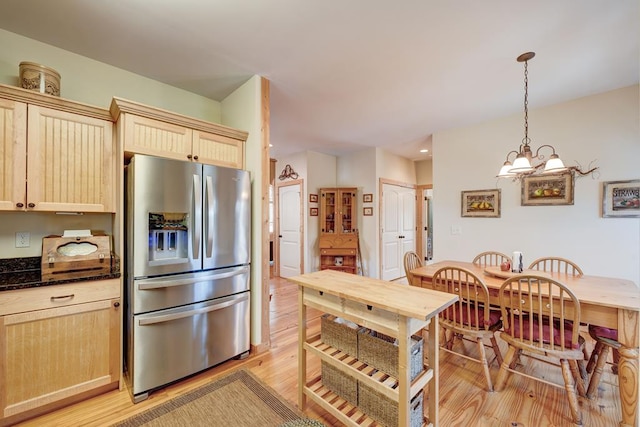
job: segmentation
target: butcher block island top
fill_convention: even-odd
[[[344,424],[350,426],[364,426],[388,424],[402,426],[438,426],[438,314],[457,301],[458,297],[450,294],[356,275],[333,270],[322,270],[287,279],[299,285],[298,397],[300,410],[305,410],[307,396],[329,412]],[[311,337],[307,336],[306,317],[307,306],[353,322],[360,326],[395,338],[397,345],[397,354],[392,360],[397,360],[396,375],[378,366],[369,365],[358,359],[359,354],[348,354],[322,341],[322,334]],[[307,355],[319,358],[322,363],[322,373],[329,366],[343,381],[357,383],[358,395],[357,402],[347,401],[329,385],[324,385],[322,375],[307,379]],[[413,335],[422,335],[425,360],[416,359],[412,345]],[[376,397],[376,403],[373,408],[362,399],[365,394]],[[423,368],[417,376],[411,373],[416,361]],[[380,416],[387,422],[380,423]],[[331,374],[328,381],[336,374]]]
[[[427,320],[457,301],[457,296],[450,294],[391,282],[332,270],[323,270],[287,279],[301,286],[318,291],[325,292],[339,297],[369,305],[406,317],[417,319]]]

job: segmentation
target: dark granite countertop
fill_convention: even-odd
[[[22,289],[36,287],[58,285],[58,284],[110,279],[120,277],[120,258],[113,254],[111,268],[109,274],[104,274],[68,279],[43,281],[41,274],[41,257],[16,258],[6,259],[0,259],[0,291]]]

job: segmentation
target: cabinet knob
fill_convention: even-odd
[[[116,309],[117,308],[120,306],[120,302],[117,301],[113,303],[113,305]]]
[[[18,203],[15,205],[19,208],[23,208],[24,206],[24,204],[22,203]]]
[[[190,154],[188,154],[187,157],[190,161],[191,160],[193,156]]]
[[[196,155],[192,158],[194,158],[194,160],[198,160],[199,159],[198,155]]]
[[[30,208],[34,208],[36,206],[35,203],[28,203],[27,207],[28,206]]]

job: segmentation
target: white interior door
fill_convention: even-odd
[[[302,239],[301,232],[302,228],[301,223],[301,184],[297,183],[292,185],[284,185],[278,187],[278,195],[279,265],[280,277],[291,277],[301,274],[301,257]]]
[[[415,250],[416,240],[416,196],[415,189],[389,184],[382,184],[382,214],[381,223],[382,227],[381,234],[382,238],[381,251],[381,279],[386,280],[393,280],[404,276],[403,257],[405,252]]]

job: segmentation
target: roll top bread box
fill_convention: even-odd
[[[52,235],[43,238],[41,269],[41,281],[49,281],[98,276],[111,273],[111,236],[105,235],[71,236],[65,237],[56,235]]]

